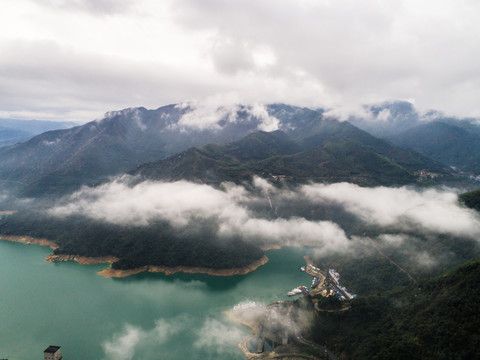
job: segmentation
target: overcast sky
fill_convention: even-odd
[[[167,104],[208,97],[223,101],[249,103],[285,102],[295,105],[353,109],[360,104],[395,99],[411,100],[419,110],[435,109],[459,116],[480,116],[480,20],[480,2],[476,0],[243,0],[1,0],[0,17],[0,117],[84,121],[100,118],[105,111],[140,106],[156,108]]]

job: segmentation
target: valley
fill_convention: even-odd
[[[49,246],[53,252],[46,256],[47,264],[57,267],[74,266],[73,262],[90,266],[107,281],[135,281],[143,279],[198,277],[207,282],[237,283],[264,273],[275,259],[270,249],[286,254],[291,252],[307,259],[307,273],[314,277],[317,287],[295,301],[287,301],[286,292],[304,282],[285,284],[281,261],[273,265],[277,270],[265,279],[266,303],[247,310],[247,321],[234,311],[254,305],[242,304],[230,311],[228,315],[251,326],[256,337],[245,340],[245,331],[232,330],[233,324],[217,319],[205,320],[211,331],[235,332],[234,341],[226,340],[229,355],[238,343],[248,358],[325,358],[338,359],[392,357],[397,349],[427,357],[442,353],[449,357],[453,348],[438,347],[430,352],[424,332],[413,335],[416,321],[424,321],[419,310],[417,320],[413,309],[428,308],[430,300],[414,302],[410,297],[421,289],[433,289],[424,299],[440,296],[434,289],[439,276],[458,278],[452,270],[464,264],[474,264],[480,253],[477,236],[480,232],[477,191],[460,194],[460,189],[473,189],[476,185],[471,173],[455,171],[442,157],[429,158],[423,149],[413,150],[376,137],[346,121],[340,121],[319,111],[285,105],[266,105],[261,116],[247,106],[237,106],[234,113],[218,118],[215,130],[188,127],[182,122],[194,109],[172,105],[153,110],[138,108],[108,113],[105,118],[69,129],[51,131],[15,145],[0,148],[0,178],[4,185],[0,221],[1,238],[8,241]],[[354,350],[345,336],[357,331],[363,320],[366,337],[360,337]],[[374,341],[375,333],[387,326],[395,326],[388,338]],[[248,296],[241,295],[236,304],[260,299],[255,289],[249,288]],[[393,297],[417,304],[395,308]],[[341,284],[327,269],[336,269],[342,276]],[[279,292],[274,296],[268,290],[274,281]],[[272,131],[261,130],[265,123],[276,124]],[[294,274],[291,278],[304,280],[306,274]],[[464,301],[447,298],[443,304]],[[439,327],[450,320],[438,318]],[[198,343],[190,339],[190,352]],[[381,309],[381,315],[371,316],[376,309]],[[472,273],[476,266],[465,265]],[[403,322],[406,313],[412,322]]]

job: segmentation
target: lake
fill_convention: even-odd
[[[122,279],[105,278],[96,274],[108,265],[82,265],[70,262],[48,263],[43,260],[52,252],[48,247],[0,241],[0,358],[30,360],[43,358],[43,350],[49,345],[60,345],[64,360],[105,359],[125,360],[160,359],[245,359],[236,345],[244,337],[250,334],[249,329],[231,322],[221,312],[231,309],[238,303],[253,301],[265,304],[287,299],[286,293],[296,286],[310,284],[312,278],[298,269],[305,264],[303,257],[308,249],[298,248],[286,248],[265,252],[271,261],[254,272],[243,276],[217,277],[205,275],[179,274],[167,276],[160,274],[142,274]]]

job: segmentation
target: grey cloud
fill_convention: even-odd
[[[76,10],[84,11],[96,15],[106,15],[110,14],[123,13],[127,12],[130,8],[135,2],[131,0],[40,0],[39,3],[43,5],[55,8],[58,8],[69,11]]]
[[[15,31],[15,38],[0,37],[0,69],[4,69],[0,93],[0,100],[4,106],[2,116],[91,120],[93,115],[114,109],[139,106],[153,107],[222,94],[235,94],[239,102],[260,103],[283,102],[306,106],[330,108],[342,114],[365,104],[395,99],[412,99],[421,111],[432,108],[444,111],[447,115],[478,116],[477,98],[480,87],[478,64],[480,59],[479,24],[475,16],[480,11],[478,2],[466,0],[461,7],[454,0],[417,2],[410,0],[378,2],[374,0],[363,1],[341,0],[336,2],[252,0],[239,2],[184,0],[162,2],[121,0],[45,0],[38,2],[21,0],[29,11],[18,13],[15,21],[27,32]],[[85,23],[71,22],[71,36],[62,38],[62,22],[82,14]],[[132,31],[120,34],[126,39],[118,39],[113,32],[125,28]],[[96,32],[94,41],[89,33],[83,29],[92,26]],[[5,34],[10,30],[8,22],[4,20]],[[106,45],[90,48],[89,43]],[[31,22],[29,12],[39,21]],[[56,47],[47,45],[48,41],[55,43]]]
[[[218,70],[227,74],[234,74],[242,70],[250,70],[254,65],[252,55],[247,43],[243,42],[238,39],[217,39],[212,46],[212,57],[215,65]]]
[[[3,80],[0,85],[0,98],[3,104],[2,111],[6,117],[10,113],[14,116],[29,108],[27,116],[39,118],[34,113],[49,114],[53,117],[84,121],[91,120],[108,110],[127,107],[144,106],[157,107],[162,104],[175,102],[186,97],[194,97],[204,85],[206,81],[210,82],[212,91],[221,91],[222,86],[203,75],[191,72],[187,69],[176,69],[166,65],[160,66],[154,63],[140,64],[136,61],[103,54],[78,52],[71,48],[67,48],[55,42],[43,40],[29,41],[15,40],[0,44],[0,49],[4,55],[0,60],[0,74]],[[56,99],[55,104],[51,103],[52,98]]]
[[[187,27],[214,29],[219,32],[229,34],[230,38],[255,43],[264,43],[271,46],[278,60],[277,66],[285,72],[300,71],[327,89],[328,97],[319,101],[338,105],[349,103],[359,104],[396,98],[414,98],[422,109],[437,108],[451,112],[465,112],[465,106],[475,112],[469,93],[479,87],[477,64],[480,56],[480,51],[472,45],[478,41],[478,36],[467,30],[468,26],[477,27],[475,19],[470,11],[478,10],[478,4],[472,1],[466,3],[460,8],[452,1],[419,4],[408,1],[384,2],[381,7],[376,1],[359,2],[350,0],[343,0],[334,4],[327,2],[250,1],[238,2],[184,0],[179,3],[178,19]],[[468,97],[463,102],[456,95],[459,90]],[[443,99],[454,95],[454,103],[445,104]],[[462,25],[459,26],[458,18],[462,18]],[[410,16],[416,11],[419,17]],[[468,83],[470,91],[466,89]]]

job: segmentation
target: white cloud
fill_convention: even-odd
[[[153,220],[160,219],[169,220],[173,225],[184,226],[192,219],[196,217],[217,217],[222,221],[231,221],[231,219],[243,219],[248,217],[245,209],[236,204],[244,197],[244,189],[237,187],[231,187],[227,193],[209,186],[182,181],[168,183],[153,182],[145,181],[130,187],[129,182],[130,178],[124,177],[95,188],[84,187],[69,198],[69,203],[55,207],[50,211],[53,215],[64,216],[75,214],[81,214],[115,224],[140,225],[146,225]]]
[[[277,219],[270,220],[256,217],[249,208],[249,204],[258,203],[260,199],[249,193],[244,187],[227,184],[223,185],[224,190],[219,190],[210,186],[183,181],[169,183],[145,181],[134,185],[129,184],[133,178],[123,177],[95,188],[85,187],[68,197],[63,199],[60,204],[49,210],[50,214],[57,216],[67,216],[77,214],[120,225],[147,225],[153,221],[161,219],[180,227],[187,226],[192,220],[212,218],[219,222],[219,236],[239,235],[249,239],[293,245],[316,245],[324,252],[337,251],[345,251],[349,245],[349,241],[343,230],[337,225],[328,221],[310,221],[303,218]],[[257,179],[256,183],[265,186],[264,181]]]
[[[310,201],[321,203],[331,202],[343,205],[346,210],[354,214],[367,223],[404,230],[420,228],[435,233],[446,233],[470,236],[477,236],[480,232],[480,218],[474,211],[461,207],[458,202],[457,194],[448,190],[429,189],[425,190],[416,190],[405,187],[397,188],[378,187],[374,188],[363,188],[353,184],[345,183],[338,183],[330,185],[313,184],[302,187],[301,191]]]
[[[121,333],[114,336],[112,340],[108,341],[103,344],[103,348],[106,355],[108,359],[117,360],[130,360],[134,358],[135,348],[141,340],[141,338],[145,336],[145,334],[140,328],[130,325],[126,325]]]
[[[258,129],[264,131],[270,132],[273,131],[278,130],[279,120],[274,117],[269,115],[266,108],[262,105],[257,103],[252,106],[249,110],[252,116],[257,118],[260,120],[260,124],[258,125]]]
[[[391,116],[390,110],[388,109],[384,109],[380,111],[376,118],[380,121],[385,121],[385,122],[389,120]]]
[[[214,352],[219,355],[236,351],[236,345],[242,341],[246,334],[241,328],[237,325],[216,319],[207,319],[204,323],[202,327],[197,330],[197,339],[194,343],[195,347],[204,349],[209,351],[209,353]]]
[[[459,205],[456,194],[450,190],[431,189],[417,190],[405,187],[397,188],[364,188],[348,183],[306,185],[287,190],[275,189],[263,179],[254,178],[254,185],[261,192],[251,192],[242,186],[225,183],[218,189],[207,185],[181,181],[171,183],[146,181],[134,183],[135,178],[123,177],[95,188],[86,187],[63,199],[47,212],[56,216],[82,215],[95,219],[116,224],[144,226],[158,220],[164,220],[177,227],[183,227],[193,224],[198,220],[213,219],[218,225],[217,235],[221,238],[236,236],[261,244],[270,243],[295,246],[300,245],[315,246],[317,254],[328,254],[334,252],[352,252],[366,240],[358,236],[349,237],[341,227],[332,221],[309,219],[299,216],[295,209],[313,205],[327,209],[333,205],[342,208],[364,222],[390,231],[435,234],[447,234],[477,238],[480,234],[480,218],[475,212]],[[378,240],[389,246],[399,247],[416,241],[403,234],[381,235]],[[293,204],[287,218],[279,218],[275,207]],[[267,218],[255,212],[260,208],[271,211]]]
[[[146,330],[140,327],[129,324],[125,324],[123,328],[120,332],[113,334],[111,340],[105,341],[102,345],[103,350],[108,360],[130,360],[135,358],[138,351],[140,351],[144,348],[154,348],[168,341],[174,335],[181,331],[184,321],[177,318],[171,321],[163,319],[156,320],[154,328]]]
[[[251,238],[267,240],[273,241],[277,239],[286,245],[306,245],[319,246],[324,252],[335,251],[346,251],[350,244],[350,242],[342,229],[337,224],[327,221],[309,221],[303,218],[278,219],[274,220],[258,219],[252,218],[236,226],[230,223],[222,224],[221,233],[241,233]]]
[[[274,117],[269,115],[267,110],[263,104],[244,102],[240,105],[238,96],[231,94],[223,94],[205,98],[201,100],[195,100],[178,104],[176,108],[188,110],[177,122],[169,127],[174,128],[178,128],[184,131],[188,131],[188,129],[203,130],[219,130],[227,123],[237,123],[242,122],[246,123],[257,124],[257,129],[265,131],[273,131],[278,130],[279,120]]]
[[[180,104],[179,107],[184,108],[188,106],[189,111],[184,114],[179,120],[178,123],[172,125],[171,128],[179,128],[183,130],[191,129],[200,130],[219,130],[221,127],[219,123],[222,120],[232,123],[237,122],[237,111],[239,110],[239,106],[235,104],[229,104],[220,102],[226,100],[225,96],[215,97],[208,98],[201,102],[190,102],[186,104]]]

